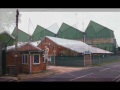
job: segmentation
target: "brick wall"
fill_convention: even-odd
[[[89,66],[90,65],[91,67],[92,63],[91,56],[90,54],[85,54],[84,57],[84,64],[85,66]]]
[[[37,49],[36,48],[32,46],[27,44],[27,45],[24,46],[20,48],[18,48],[18,56],[16,60],[17,72],[20,73],[29,73],[30,71],[30,56],[28,53],[28,64],[22,64],[22,53],[21,55],[20,51],[32,50],[30,51],[35,50],[39,50]],[[40,72],[44,70],[46,70],[46,63],[41,62],[43,61],[42,58],[43,60],[42,55],[42,53],[40,53],[40,64],[36,65],[33,64],[33,54],[31,54],[32,62],[32,69],[33,73],[36,72]],[[15,52],[16,51],[12,50],[8,52],[7,55],[7,66],[15,65],[14,64],[15,56]]]
[[[110,43],[114,43],[114,39],[112,38],[86,38],[85,42],[86,40],[86,43],[91,44],[100,44],[105,43],[103,44]]]

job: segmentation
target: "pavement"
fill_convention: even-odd
[[[16,77],[7,75],[5,76],[0,76],[0,82],[18,82],[24,80],[26,80],[38,77],[41,78],[46,77],[51,75],[60,74],[67,72],[70,72],[80,70],[91,68],[92,67],[71,67],[57,66],[47,66],[46,70],[42,72],[34,74],[18,74],[18,76]]]

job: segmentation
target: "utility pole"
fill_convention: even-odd
[[[19,12],[17,8],[16,13],[16,32],[15,45],[15,55],[14,68],[14,75],[17,76],[17,68],[16,64],[17,56],[17,48],[18,36],[18,20]]]

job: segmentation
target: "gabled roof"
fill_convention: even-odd
[[[108,54],[113,53],[102,49],[90,46],[83,42],[82,41],[72,40],[59,38],[47,36],[45,37],[51,40],[58,45],[62,46],[71,50],[75,51],[79,53],[84,53],[84,52],[89,50],[91,53],[110,53]]]
[[[17,48],[20,48],[28,44],[29,45],[30,45],[35,48],[41,51],[44,51],[42,49],[28,42],[26,42],[24,43],[19,44],[18,43]],[[15,50],[15,45],[11,45],[13,46],[8,46],[7,49],[7,51],[14,50]]]
[[[40,42],[42,41],[40,40],[38,41],[30,42],[31,44],[37,47]]]
[[[67,29],[71,27],[71,26],[63,22],[61,26],[62,27],[60,27],[58,32],[62,32]]]
[[[2,31],[0,34],[0,41],[7,45],[7,46],[12,45],[13,45],[14,41],[15,43],[15,38],[6,31]]]
[[[43,31],[44,30],[46,29],[42,27],[43,26],[37,25],[32,35],[33,36],[34,36]]]
[[[87,27],[85,32],[87,37],[90,38],[90,37],[97,38],[114,38],[114,32],[110,29],[104,26],[93,21],[89,21],[91,22],[89,23],[88,27]]]
[[[69,39],[83,39],[83,32],[65,23],[62,23],[62,24],[57,34],[58,36],[59,37]]]
[[[57,34],[57,33],[59,29],[59,25],[58,27],[57,23],[56,23],[52,25],[47,28],[47,29],[55,34]]]
[[[88,29],[91,25],[94,29],[95,33],[97,33],[105,27],[91,20],[88,26]]]
[[[33,41],[37,41],[40,40],[46,36],[54,36],[56,35],[52,32],[38,25],[37,25],[35,30],[33,34],[32,35],[32,39]]]
[[[23,42],[29,41],[29,39],[31,35],[30,35],[23,31],[19,29],[18,30],[18,41]],[[16,26],[11,35],[14,35],[12,36],[16,37]]]

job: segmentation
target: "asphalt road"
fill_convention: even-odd
[[[32,82],[30,81],[35,82],[120,82],[120,62],[114,62],[116,63],[111,63],[106,65],[94,67],[89,69],[75,71],[73,72],[66,72],[62,74],[54,75],[43,78],[35,78],[28,80],[24,81],[22,82],[26,82],[26,81],[29,82],[29,81]],[[64,69],[63,70],[64,72]]]

